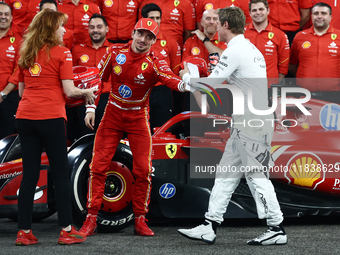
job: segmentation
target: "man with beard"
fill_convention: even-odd
[[[73,65],[76,66],[78,65],[92,67],[96,67],[107,50],[111,43],[106,39],[106,35],[109,29],[106,19],[102,15],[98,14],[93,14],[89,21],[89,34],[91,41],[90,43],[80,44],[76,44],[72,50],[73,60]],[[103,88],[97,108],[96,113],[96,123],[93,123],[92,130],[96,130],[103,115],[106,104],[108,99],[111,86],[111,79],[107,82],[103,82]],[[79,106],[78,109],[79,113],[79,117],[82,134],[88,133],[89,129],[85,125],[83,120],[85,117],[85,106]]]
[[[340,61],[340,54],[337,47],[340,45],[340,31],[332,27],[330,24],[332,17],[332,9],[328,4],[321,2],[314,5],[311,12],[313,26],[306,30],[299,32],[294,39],[292,44],[289,68],[290,72],[296,76],[298,85],[309,90],[313,98],[315,98],[338,103],[340,94],[340,71],[339,67]]]

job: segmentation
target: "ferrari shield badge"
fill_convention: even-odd
[[[83,7],[86,13],[89,9],[89,5],[86,5],[86,3]]]
[[[13,43],[15,42],[15,37],[10,37],[10,42]]]
[[[160,45],[161,43],[162,48],[163,47],[166,45],[166,41],[165,40],[161,40]]]
[[[165,148],[166,150],[166,152],[168,156],[170,159],[174,158],[177,152],[177,145],[175,144],[167,144]]]
[[[176,0],[174,2],[175,7],[177,7],[179,5],[180,1]]]
[[[274,37],[274,33],[270,32],[268,34],[268,38],[271,39]]]
[[[337,37],[337,34],[331,34],[332,41],[333,39],[334,41]]]

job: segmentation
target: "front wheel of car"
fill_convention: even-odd
[[[124,144],[119,144],[115,154],[106,173],[106,178],[103,198],[101,208],[98,214],[97,220],[98,230],[102,232],[115,232],[129,226],[133,221],[134,217],[132,209],[132,199],[134,180],[132,172],[132,154],[130,148]],[[71,179],[72,191],[73,221],[76,225],[81,226],[86,217],[87,211],[86,207],[88,186],[89,170],[89,165],[91,161],[92,153],[92,146],[89,146],[80,151],[72,167]]]

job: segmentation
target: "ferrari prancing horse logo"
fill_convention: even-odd
[[[177,145],[175,144],[167,144],[165,148],[166,150],[166,152],[169,158],[172,159],[174,158],[177,152]]]

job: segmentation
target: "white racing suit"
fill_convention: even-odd
[[[278,226],[283,220],[283,218],[273,185],[269,179],[269,168],[275,166],[270,153],[271,147],[270,145],[273,133],[273,129],[270,124],[261,129],[256,128],[252,128],[235,125],[231,132],[231,136],[227,142],[224,153],[219,164],[221,170],[225,166],[228,171],[224,171],[217,172],[214,186],[210,197],[208,211],[204,216],[208,219],[220,223],[223,221],[223,217],[232,195],[244,175],[256,203],[257,212],[260,219],[266,218],[268,226]],[[240,118],[233,117],[234,123],[241,123]],[[261,119],[261,116],[256,116],[256,119]],[[263,119],[268,119],[268,116],[264,116]]]

